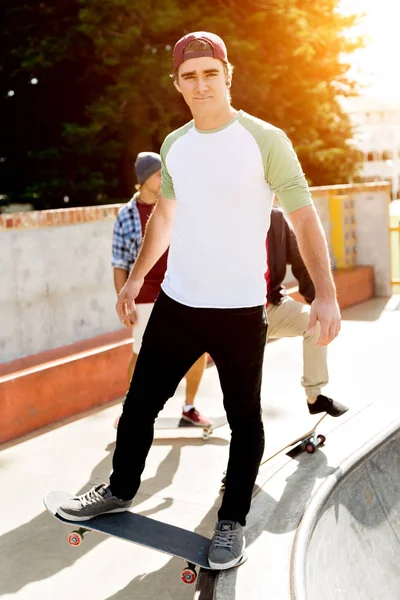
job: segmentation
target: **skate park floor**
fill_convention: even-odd
[[[80,492],[108,478],[115,441],[114,421],[120,411],[119,402],[107,407],[54,426],[0,448],[0,481],[3,503],[0,519],[0,593],[2,600],[65,599],[90,597],[99,600],[183,600],[195,597],[194,586],[184,585],[179,579],[184,562],[129,543],[92,534],[76,549],[67,544],[68,528],[54,520],[43,508],[42,497],[50,488]],[[257,483],[260,489],[254,499],[246,528],[249,559],[244,566],[216,578],[215,600],[252,600],[272,596],[277,600],[290,597],[290,578],[291,554],[297,528],[306,507],[318,490],[344,461],[398,419],[398,333],[400,329],[400,300],[399,296],[388,299],[376,299],[343,311],[342,333],[329,349],[330,382],[325,393],[349,406],[351,410],[339,419],[327,418],[325,446],[312,455],[302,454],[294,460],[283,454],[261,468]],[[230,435],[226,426],[215,431],[210,440],[202,441],[200,431],[156,432],[133,510],[211,537],[220,500],[220,480],[227,461]],[[266,433],[266,452],[284,438],[293,420],[303,418],[306,405],[300,382],[302,362],[301,339],[275,340],[266,347],[262,398]],[[222,397],[215,367],[206,370],[196,401],[199,410],[212,417],[223,414]],[[163,412],[163,416],[176,416],[181,410],[185,388],[182,384]],[[339,600],[357,596],[331,596]],[[347,535],[344,523],[340,535]]]

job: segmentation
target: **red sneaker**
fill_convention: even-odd
[[[198,412],[196,408],[193,408],[186,412],[183,409],[182,414],[182,419],[187,421],[191,423],[192,425],[202,427],[212,426],[212,421],[208,418],[202,415]]]

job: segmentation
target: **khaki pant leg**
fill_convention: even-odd
[[[303,375],[301,382],[305,390],[308,397],[314,397],[321,393],[321,388],[328,383],[327,354],[327,347],[318,347],[316,344],[319,336],[320,328],[318,322],[313,335],[307,335],[306,331],[308,327],[310,311],[310,306],[296,301],[289,297],[286,297],[279,306],[269,305],[267,309],[268,323],[268,338],[294,337],[303,336]]]

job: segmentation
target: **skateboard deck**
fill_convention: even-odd
[[[227,424],[227,420],[226,416],[215,417],[211,419],[212,423],[206,426],[196,425],[193,424],[179,416],[180,417],[160,417],[155,420],[154,426],[155,430],[177,430],[181,428],[196,429],[202,431],[202,440],[208,440],[213,432],[214,430]],[[118,429],[119,416],[114,423],[114,428]]]
[[[185,428],[193,429],[197,429],[202,431],[202,438],[206,440],[210,437],[214,430],[227,424],[227,420],[226,416],[221,416],[219,417],[211,418],[212,424],[207,426],[200,426],[194,425],[188,421],[185,420],[180,417],[160,417],[156,419],[154,426],[156,430],[165,430]]]
[[[85,533],[93,531],[144,546],[181,559],[188,563],[188,567],[182,571],[181,578],[184,583],[193,583],[197,576],[195,566],[208,570],[212,570],[208,563],[208,552],[212,541],[205,536],[128,511],[120,513],[112,513],[99,516],[86,521],[71,521],[65,519],[57,513],[58,506],[74,496],[68,492],[57,490],[48,492],[43,499],[45,507],[52,516],[63,523],[75,529],[69,534],[68,539],[69,544],[76,547],[82,543]],[[241,562],[236,566],[240,566],[247,558],[243,558]]]
[[[327,438],[322,434],[317,433],[317,430],[323,420],[327,417],[327,412],[321,416],[316,416],[315,424],[307,431],[303,433],[273,453],[271,454],[260,463],[260,467],[277,456],[279,454],[298,445],[304,450],[309,453],[314,453],[316,448],[324,444]]]

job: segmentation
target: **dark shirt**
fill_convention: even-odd
[[[135,303],[154,303],[159,294],[167,267],[168,249],[160,258],[148,273],[145,278],[144,283],[139,294],[136,299]],[[154,205],[143,204],[137,199],[137,206],[139,213],[142,227],[143,237],[146,228],[147,222],[154,208]]]
[[[307,270],[301,257],[294,232],[285,217],[281,209],[273,207],[271,214],[271,223],[267,238],[267,246],[268,250],[267,255],[269,285],[267,291],[267,302],[278,305],[287,294],[287,290],[282,283],[286,275],[287,264],[291,265],[293,274],[299,284],[299,292],[305,298],[306,302],[310,304],[315,298],[315,289]]]

